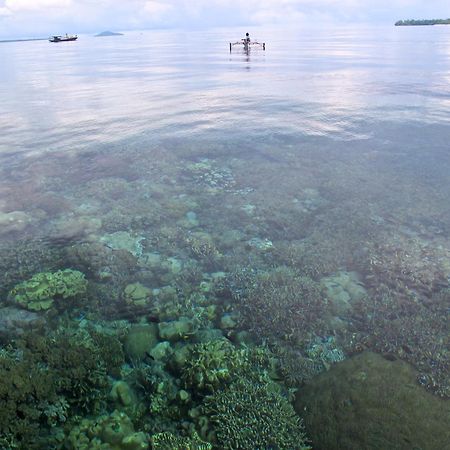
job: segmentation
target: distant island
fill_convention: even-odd
[[[103,32],[96,34],[95,37],[99,37],[114,36],[123,36],[123,34],[121,33],[109,31],[103,31]]]
[[[400,20],[395,23],[395,26],[416,26],[437,25],[445,25],[450,24],[450,18],[448,19],[424,19],[416,20],[412,19],[406,20]]]

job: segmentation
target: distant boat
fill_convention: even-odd
[[[73,41],[77,40],[78,36],[76,35],[71,35],[65,34],[64,36],[60,35],[56,35],[49,38],[49,42],[62,42]]]

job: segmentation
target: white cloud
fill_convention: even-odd
[[[72,4],[72,0],[6,0],[5,5],[7,9],[14,13],[20,12],[24,12],[41,11],[48,9],[56,9],[54,8],[63,9],[68,7]]]
[[[143,7],[143,12],[155,18],[156,17],[157,18],[162,16],[173,9],[173,6],[169,4],[157,1],[150,0],[152,1],[146,1]]]
[[[359,21],[392,23],[400,18],[421,17],[444,17],[449,14],[448,7],[448,0],[434,0],[426,2],[422,0],[0,0],[0,16],[2,23],[0,35],[35,35],[58,29],[73,29],[80,33],[111,29],[125,30],[130,29],[142,29],[154,27],[206,27],[278,23],[279,24],[292,24],[329,21],[344,22]]]
[[[4,17],[9,16],[12,14],[11,10],[5,7],[0,7],[0,17]]]

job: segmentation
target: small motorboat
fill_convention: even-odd
[[[76,35],[70,35],[67,34],[63,35],[56,35],[49,38],[49,42],[62,42],[73,41],[77,40],[78,36]]]

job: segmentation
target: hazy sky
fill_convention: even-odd
[[[174,27],[202,27],[267,24],[272,23],[301,24],[307,22],[325,21],[354,22],[382,22],[391,23],[400,18],[450,18],[450,0],[0,0],[0,37],[45,36],[55,33],[72,32],[76,33],[101,31],[106,29],[121,30]]]

